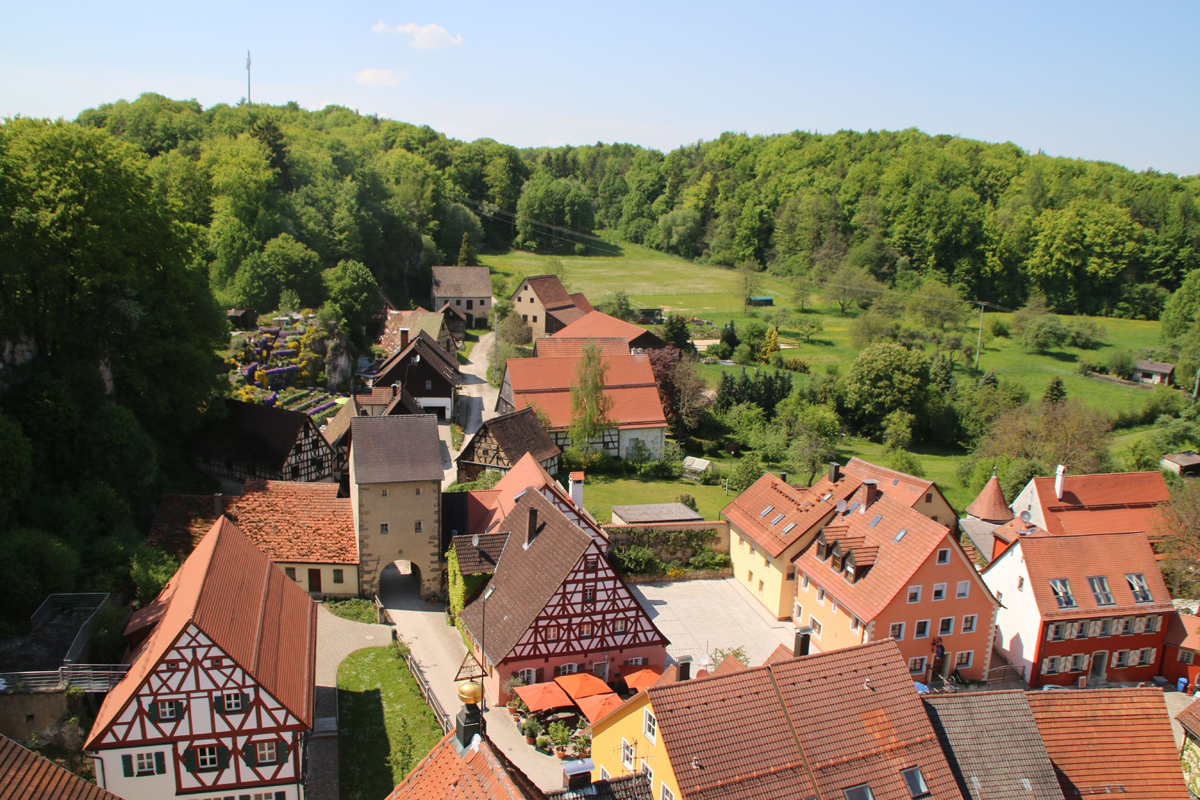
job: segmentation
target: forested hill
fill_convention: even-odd
[[[541,249],[585,246],[538,222],[578,231],[614,230],[619,238],[720,265],[749,267],[816,280],[852,280],[867,273],[888,285],[930,277],[959,286],[965,296],[1016,307],[1039,288],[1054,311],[1156,318],[1165,298],[1200,261],[1200,178],[1136,172],[1111,164],[1027,154],[1013,144],[992,144],[916,131],[756,136],[728,134],[666,153],[623,144],[519,150],[493,141],[458,142],[427,128],[365,116],[337,106],[309,113],[298,106],[214,106],[145,95],[83,112],[78,121],[128,140],[151,157],[150,167],[184,220],[202,231],[200,254],[220,302],[267,309],[289,287],[308,306],[321,302],[321,272],[346,259],[364,262],[387,291],[419,301],[426,296],[429,265],[456,260],[465,234],[473,248],[483,239]]]

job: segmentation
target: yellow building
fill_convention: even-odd
[[[615,711],[592,725],[593,736],[592,757],[595,768],[593,780],[602,780],[644,771],[650,779],[651,796],[657,800],[661,798],[677,799],[681,796],[665,743],[657,730],[657,721],[648,692],[640,692]]]

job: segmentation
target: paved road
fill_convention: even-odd
[[[499,391],[487,382],[487,373],[495,333],[488,333],[483,335],[475,345],[468,363],[459,367],[462,383],[459,393],[460,420],[465,432],[469,435],[477,431],[482,422],[496,415],[494,410]]]
[[[407,644],[423,675],[447,713],[453,717],[461,707],[454,678],[466,654],[466,649],[456,629],[447,625],[444,604],[427,602],[420,599],[416,582],[412,574],[388,567],[381,577],[380,598],[394,622],[397,634]],[[542,755],[526,744],[505,708],[492,708],[490,704],[485,716],[489,738],[544,791],[562,788],[562,766],[555,757]]]

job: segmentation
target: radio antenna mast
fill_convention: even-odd
[[[246,66],[247,74],[247,104],[248,106],[252,105],[251,92],[251,55],[249,49],[247,52]]]

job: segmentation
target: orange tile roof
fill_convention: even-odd
[[[1192,650],[1200,649],[1200,617],[1193,614],[1183,614],[1177,610],[1168,617],[1168,625],[1164,640],[1165,644],[1172,645]]]
[[[1067,475],[1064,479],[1062,500],[1057,499],[1054,491],[1055,477],[1037,477],[1032,480],[1048,531],[1052,534],[1070,534],[1151,531],[1157,518],[1156,507],[1170,499],[1162,472],[1156,472]]]
[[[1189,794],[1183,782],[1178,755],[1162,690],[1148,687],[1046,692],[1042,691],[1028,692],[1026,697],[1065,795],[1069,797],[1114,793],[1133,800],[1187,800]]]
[[[1171,597],[1160,572],[1156,558],[1144,533],[1115,533],[1072,536],[1034,535],[1021,536],[1013,546],[1020,546],[1036,601],[1043,619],[1063,619],[1093,617],[1100,611],[1108,617],[1132,613],[1161,613],[1173,611]],[[1099,606],[1089,586],[1088,577],[1104,576],[1115,601],[1114,605]],[[1153,602],[1137,604],[1125,574],[1142,573]],[[1076,605],[1069,608],[1059,608],[1050,580],[1067,580]],[[985,571],[992,569],[997,559]]]
[[[534,356],[538,358],[559,358],[566,357],[577,358],[584,346],[590,344],[598,347],[603,355],[628,355],[630,351],[628,341],[621,337],[587,338],[560,338],[558,333],[553,336],[540,338],[534,344]]]
[[[577,357],[541,357],[534,359],[509,359],[507,363],[508,380],[512,389],[514,406],[518,409],[536,405],[549,416],[552,430],[563,430],[570,426],[572,417],[570,389],[575,380]],[[665,427],[666,421],[648,355],[631,355],[603,356],[607,369],[605,379],[605,395],[613,401],[608,417],[622,428]]]
[[[613,424],[623,429],[654,428],[665,427],[666,422],[657,388],[653,386],[625,388],[607,388],[604,394],[613,401],[607,416]],[[536,406],[550,418],[550,430],[566,430],[570,426],[572,419],[571,396],[566,390],[560,392],[514,393],[514,404],[518,410],[528,407]]]
[[[507,359],[508,375],[514,392],[567,391],[575,381],[578,356],[574,356]],[[639,386],[655,386],[653,371],[648,356],[641,354],[604,355],[603,359],[607,367],[605,382],[606,387]]]
[[[659,339],[656,334],[639,326],[597,311],[591,311],[554,334],[552,338],[586,338],[619,337],[630,343],[640,339]]]
[[[584,293],[580,292],[570,293],[569,296],[574,305],[581,310],[586,313],[590,312],[594,310]]]
[[[816,796],[841,797],[846,789],[867,782],[875,800],[907,800],[910,796],[899,769],[918,766],[934,798],[957,796],[957,784],[894,641],[884,641],[788,660],[727,675],[650,688],[647,692],[658,723],[658,729],[684,798],[768,800]]]
[[[994,474],[987,482],[976,498],[966,509],[966,513],[978,519],[993,522],[1007,522],[1014,518],[1013,512],[1006,502],[997,478]]]
[[[149,533],[150,542],[178,557],[186,557],[207,533],[217,518],[217,505],[259,549],[275,562],[316,563],[357,565],[359,561],[351,500],[338,497],[338,484],[248,480],[241,496],[217,496],[165,495]]]
[[[725,657],[719,665],[710,673],[710,677],[716,677],[728,675],[747,670],[749,668],[732,655]]]
[[[767,658],[764,662],[764,666],[770,665],[776,663],[787,660],[794,657],[792,649],[780,643],[775,649]]]
[[[542,303],[548,310],[565,307],[573,306],[574,302],[566,291],[557,275],[553,274],[528,277],[512,294],[514,298],[525,285],[529,286]]]
[[[155,627],[137,653],[125,678],[105,696],[84,748],[93,749],[190,623],[194,625],[307,728],[312,727],[315,672],[317,606],[295,582],[291,581],[226,517],[216,522],[162,590],[167,602]]]
[[[1200,737],[1200,704],[1193,699],[1184,709],[1174,717],[1193,737]]]
[[[842,468],[844,472],[860,480],[875,479],[878,483],[880,489],[889,493],[891,498],[911,507],[923,499],[924,495],[936,487],[932,481],[903,473],[873,464],[854,457]]]
[[[504,754],[486,735],[478,738],[460,753],[455,731],[451,730],[412,770],[398,786],[388,795],[387,800],[544,800],[545,796]]]
[[[855,479],[844,476],[835,487],[829,486],[822,492],[793,487],[769,472],[736,497],[720,513],[742,533],[775,557],[780,554],[813,528],[822,524],[834,512],[836,502],[851,493],[862,484]],[[824,494],[836,487],[836,493],[826,501]],[[764,516],[762,512],[769,506],[772,510]],[[781,514],[783,518],[772,524],[776,517]]]
[[[0,735],[0,800],[121,800],[117,796],[64,769],[53,762]]]

